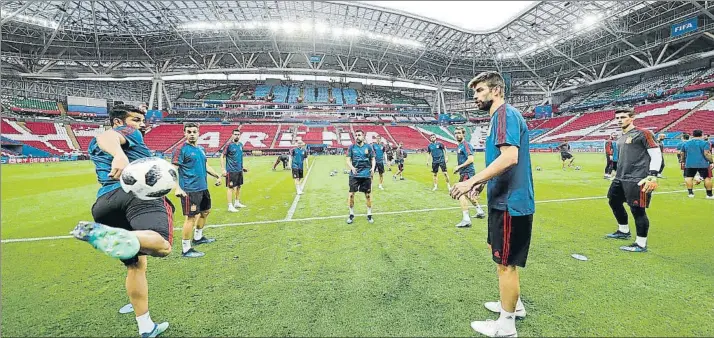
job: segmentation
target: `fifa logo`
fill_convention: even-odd
[[[675,33],[682,32],[686,30],[694,28],[694,27],[693,23],[689,22],[679,26],[675,27],[674,31]]]

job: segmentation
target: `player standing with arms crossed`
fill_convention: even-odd
[[[308,157],[308,153],[305,148],[305,144],[300,138],[297,142],[298,147],[290,151],[290,159],[292,172],[292,176],[296,187],[296,191],[297,195],[303,195],[302,186],[302,181],[304,177],[304,166],[307,165]]]
[[[692,134],[693,138],[686,142],[682,148],[683,153],[686,154],[685,165],[685,181],[688,191],[688,197],[694,198],[693,187],[694,183],[693,180],[697,173],[704,181],[707,199],[714,199],[712,192],[712,155],[710,149],[710,144],[702,138],[703,133],[702,130],[694,130]]]
[[[646,210],[649,206],[652,193],[657,187],[657,177],[662,159],[662,155],[651,131],[635,127],[633,122],[635,113],[632,108],[623,108],[615,110],[615,118],[619,121],[623,134],[618,140],[619,157],[617,174],[610,187],[608,193],[609,204],[619,225],[617,232],[607,235],[607,238],[620,239],[627,239],[631,238],[628,222],[628,215],[622,203],[627,203],[635,220],[637,235],[635,243],[620,247],[621,250],[631,252],[647,252],[646,248],[649,225],[649,220],[646,214]]]
[[[348,197],[349,215],[347,220],[347,224],[352,224],[354,220],[354,196],[356,192],[362,192],[365,194],[367,210],[367,218],[369,223],[375,223],[372,216],[371,181],[371,177],[374,171],[376,163],[374,153],[372,146],[364,142],[364,131],[357,129],[354,134],[356,143],[349,146],[346,155],[346,161],[347,165],[350,170],[349,177],[349,193]]]
[[[220,176],[212,167],[207,164],[207,158],[202,146],[197,145],[200,130],[196,123],[186,123],[184,127],[185,142],[174,151],[172,162],[179,172],[176,196],[181,198],[182,207],[185,218],[182,234],[182,256],[190,258],[203,257],[205,253],[194,250],[191,246],[215,242],[215,239],[209,239],[203,236],[203,229],[211,208],[211,199],[207,183],[207,173],[216,179],[216,186],[220,186],[221,182]]]
[[[468,86],[474,90],[474,98],[480,110],[489,111],[491,118],[485,146],[486,168],[467,180],[454,185],[451,191],[452,198],[459,198],[466,194],[475,194],[488,182],[488,241],[492,254],[492,259],[496,262],[499,282],[500,301],[484,303],[485,307],[494,312],[500,312],[499,320],[475,321],[470,324],[475,331],[491,337],[500,336],[516,336],[515,316],[525,317],[525,310],[520,298],[520,288],[518,267],[525,267],[530,244],[533,216],[535,209],[533,184],[529,148],[529,139],[528,128],[524,119],[519,111],[505,102],[504,96],[505,84],[501,74],[494,72],[483,72],[469,82]]]
[[[380,190],[384,190],[383,186],[385,167],[384,169],[385,155],[385,147],[384,143],[382,136],[378,135],[376,137],[377,141],[372,143],[372,146],[374,150],[376,163],[375,170],[379,175],[379,186],[378,186]],[[373,178],[374,173],[373,171],[372,178]]]
[[[474,149],[472,145],[466,141],[465,136],[466,130],[460,126],[455,129],[454,134],[458,143],[457,152],[457,161],[458,165],[454,168],[454,174],[458,173],[460,175],[459,182],[464,182],[475,175],[474,158]],[[462,195],[458,198],[462,212],[462,221],[455,226],[458,227],[471,227],[471,222],[469,214],[469,203],[477,207],[477,213],[475,217],[480,219],[485,218],[485,214],[479,202],[480,190],[473,194]]]
[[[430,135],[430,143],[427,148],[427,152],[431,155],[431,164],[433,176],[433,182],[434,186],[432,190],[435,191],[437,190],[438,172],[440,168],[444,175],[447,186],[447,190],[451,190],[450,180],[448,174],[446,165],[448,164],[448,157],[446,153],[446,148],[441,142],[437,142],[437,138],[435,134]],[[427,156],[427,165],[429,165],[429,159]]]
[[[126,290],[136,316],[140,337],[156,337],[167,329],[169,324],[165,322],[158,324],[154,323],[149,315],[147,268],[147,256],[164,257],[171,253],[173,236],[173,221],[174,205],[165,197],[153,200],[142,200],[130,193],[123,192],[119,180],[123,170],[129,163],[139,159],[151,157],[151,152],[145,144],[140,130],[145,129],[145,113],[138,109],[130,106],[119,106],[112,108],[109,115],[113,127],[90,141],[88,152],[95,167],[98,180],[101,186],[97,194],[97,199],[91,210],[95,223],[81,222],[71,233],[76,238],[87,242],[97,249],[114,258],[120,258],[127,268],[127,275],[125,283]]]
[[[223,175],[226,179],[228,210],[230,212],[238,212],[237,208],[243,208],[247,206],[241,204],[239,200],[241,187],[244,182],[243,173],[248,170],[243,167],[243,155],[244,157],[243,145],[240,141],[240,135],[241,133],[239,129],[232,130],[231,142],[225,148],[221,155],[220,161]]]

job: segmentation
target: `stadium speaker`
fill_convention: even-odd
[[[350,82],[349,84],[348,82],[348,87],[357,90],[362,90],[363,88],[363,84],[359,82]]]
[[[274,86],[282,84],[280,79],[272,78],[266,78],[265,83],[267,84],[265,85]]]

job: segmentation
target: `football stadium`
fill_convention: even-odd
[[[714,124],[714,1],[195,1],[29,0],[0,2],[1,200],[1,333],[7,337],[195,336],[470,336],[714,336],[714,198],[712,190]]]

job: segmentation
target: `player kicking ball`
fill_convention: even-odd
[[[566,165],[566,161],[567,163],[568,168],[571,168],[573,164],[574,158],[572,154],[570,152],[571,148],[568,142],[569,141],[564,141],[563,143],[558,146],[560,152],[562,164],[562,170],[565,170]]]
[[[167,322],[156,324],[150,317],[148,299],[147,256],[164,257],[171,253],[172,243],[174,205],[165,197],[153,200],[142,200],[130,193],[124,192],[120,185],[119,179],[123,170],[129,163],[142,158],[151,157],[151,153],[145,144],[141,130],[145,129],[145,113],[138,109],[130,106],[117,106],[112,109],[109,116],[113,127],[90,141],[88,152],[95,167],[98,180],[101,186],[91,211],[95,222],[80,222],[71,234],[78,239],[85,241],[111,257],[120,259],[128,269],[125,285],[137,321],[140,337],[157,337],[170,326]]]
[[[373,140],[372,146],[375,154],[375,159],[376,163],[375,170],[379,175],[379,184],[378,188],[381,190],[384,190],[383,185],[385,168],[384,164],[385,160],[385,145],[382,136],[378,135]],[[374,171],[372,177],[372,179],[374,175]]]
[[[437,142],[437,136],[433,134],[430,137],[430,143],[427,148],[427,152],[431,155],[431,163],[433,178],[433,182],[434,186],[432,190],[437,191],[438,172],[440,168],[444,175],[447,186],[447,190],[450,190],[451,188],[449,176],[447,171],[448,157],[446,154],[446,149],[442,142]],[[429,164],[427,160],[427,167]]]
[[[500,74],[495,72],[483,72],[469,82],[468,87],[473,89],[476,103],[480,110],[488,111],[491,117],[485,145],[486,168],[467,180],[454,185],[451,191],[451,197],[457,199],[466,194],[472,194],[488,182],[488,233],[487,242],[497,269],[500,300],[483,304],[488,310],[500,313],[498,320],[475,321],[470,324],[473,330],[490,337],[517,337],[515,318],[525,316],[525,309],[520,299],[520,284],[518,267],[525,267],[529,251],[535,205],[529,146],[529,132],[525,120],[519,111],[512,106],[505,103],[504,95],[505,83]]]
[[[367,210],[367,218],[369,223],[375,223],[372,215],[371,178],[375,168],[376,162],[373,147],[364,141],[364,131],[357,129],[354,134],[356,143],[349,146],[346,155],[346,163],[349,169],[349,193],[348,198],[349,216],[347,220],[347,224],[352,224],[354,220],[354,196],[356,192],[362,192],[365,194]]]
[[[611,209],[619,225],[617,231],[605,237],[615,239],[631,239],[627,213],[623,205],[625,202],[630,206],[630,210],[635,220],[637,235],[635,243],[620,247],[621,250],[631,252],[646,252],[649,223],[646,211],[650,204],[652,192],[657,188],[657,179],[662,159],[662,154],[651,131],[635,127],[633,122],[635,113],[633,109],[627,108],[623,108],[615,110],[615,117],[623,131],[623,135],[618,139],[617,144],[619,151],[618,170],[615,178],[612,182],[607,195]]]
[[[178,171],[178,181],[175,195],[180,198],[185,218],[182,234],[182,257],[195,258],[205,256],[203,252],[196,251],[193,246],[215,242],[215,239],[210,239],[203,236],[203,229],[211,208],[211,199],[207,183],[207,173],[216,179],[216,187],[221,185],[221,177],[212,167],[207,164],[207,159],[203,147],[197,145],[199,134],[199,126],[195,123],[186,123],[184,127],[185,142],[175,150],[172,159],[172,163]]]
[[[473,164],[474,160],[473,154],[474,150],[473,146],[465,140],[465,128],[458,126],[454,132],[456,139],[459,144],[457,150],[457,160],[458,164],[453,171],[460,175],[459,182],[464,182],[471,178],[475,175],[475,169]],[[482,219],[485,218],[485,214],[479,202],[479,198],[481,189],[477,189],[473,193],[463,195],[458,198],[462,212],[462,220],[455,226],[460,228],[465,227],[469,227],[472,225],[469,214],[469,204],[476,206],[477,210],[476,218]]]
[[[305,147],[305,143],[299,139],[297,143],[298,147],[290,151],[290,159],[291,163],[292,175],[295,183],[297,195],[303,195],[303,188],[302,183],[304,175],[304,166],[307,165],[308,159],[308,153]]]
[[[223,175],[226,179],[228,210],[230,212],[238,212],[237,208],[242,208],[247,207],[239,202],[241,187],[244,182],[243,174],[248,171],[243,165],[243,158],[244,156],[243,145],[240,141],[240,137],[241,133],[239,129],[232,130],[231,142],[225,148],[221,155],[220,161]]]

